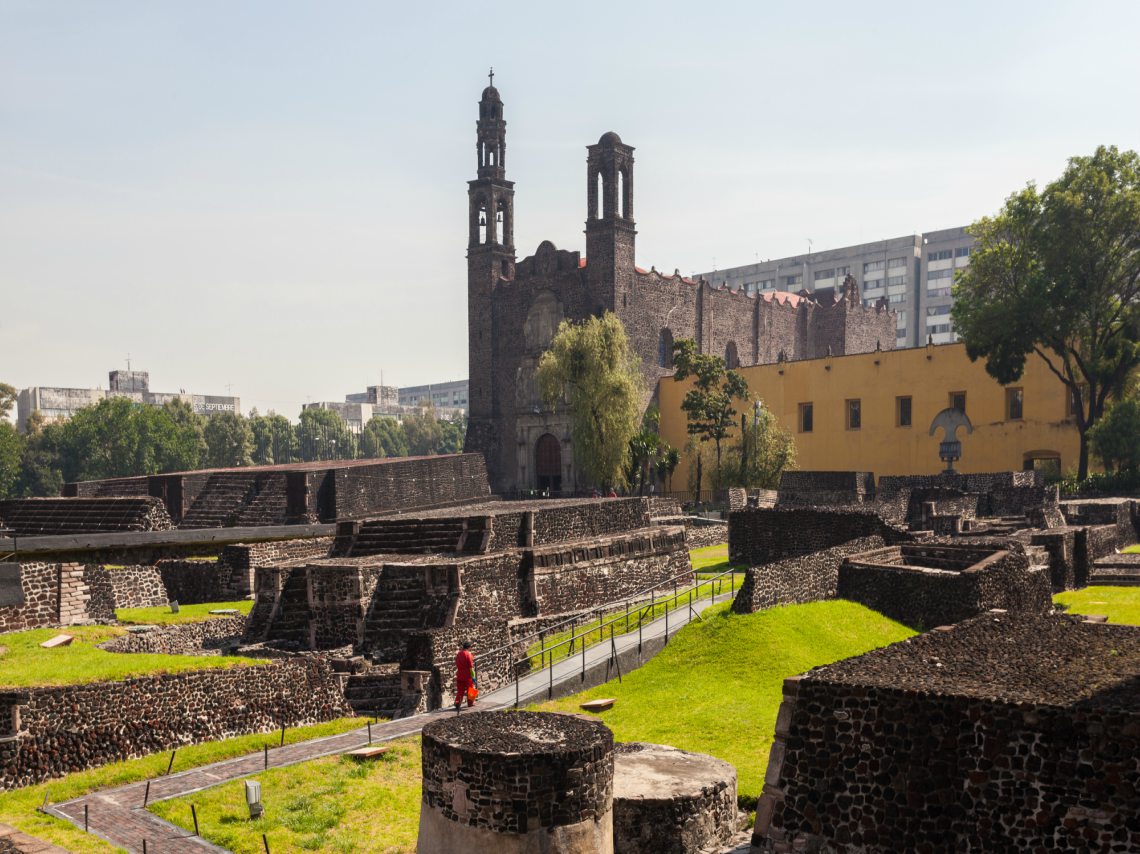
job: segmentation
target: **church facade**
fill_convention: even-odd
[[[587,148],[586,255],[542,242],[533,255],[517,261],[513,240],[514,184],[506,178],[506,125],[500,93],[490,85],[482,93],[477,124],[477,177],[469,182],[468,307],[470,397],[466,451],[484,453],[492,488],[497,492],[586,489],[575,467],[568,414],[544,406],[535,379],[537,364],[563,319],[581,320],[610,310],[621,320],[641,363],[647,389],[654,390],[659,379],[672,373],[672,343],[681,338],[694,338],[701,352],[720,354],[734,367],[893,348],[896,321],[885,300],[864,307],[855,281],[849,276],[840,295],[817,300],[806,293],[749,294],[635,265],[634,150],[611,131]]]

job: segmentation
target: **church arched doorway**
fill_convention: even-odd
[[[558,439],[550,433],[546,433],[539,438],[535,447],[535,469],[537,480],[537,487],[541,490],[546,491],[557,492],[561,490],[561,448]]]

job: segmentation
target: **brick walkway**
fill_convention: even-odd
[[[47,812],[84,828],[87,807],[86,830],[130,852],[142,852],[145,839],[148,854],[179,854],[204,851],[225,853],[222,849],[158,817],[143,808],[147,781],[99,791],[48,807]],[[264,753],[257,753],[151,779],[148,803],[171,799],[262,772],[266,767]],[[367,726],[344,733],[270,749],[268,753],[268,768],[279,768],[355,749],[369,744]],[[609,659],[612,645],[601,643],[587,648],[584,664],[577,657],[557,662],[552,674],[541,670],[520,680],[519,700],[522,705],[545,697],[548,687],[579,678],[580,669]],[[446,708],[433,712],[371,725],[372,743],[383,742],[418,733],[425,724],[441,716],[454,715],[454,709]],[[512,683],[481,698],[477,708],[482,711],[498,711],[515,705],[516,685]],[[693,603],[692,611],[671,614],[667,634],[671,635],[714,602],[707,599]],[[644,625],[644,639],[665,635],[665,618]],[[616,651],[638,646],[638,632],[615,637]],[[729,597],[719,596],[717,602]]]

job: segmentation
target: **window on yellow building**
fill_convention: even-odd
[[[848,399],[846,402],[846,428],[850,430],[857,430],[861,428],[861,400],[857,399]]]
[[[965,414],[966,412],[966,391],[956,391],[949,394],[949,407],[957,410]]]
[[[896,398],[896,425],[899,427],[910,427],[912,423],[912,398],[909,396],[900,396]]]
[[[1022,420],[1023,416],[1023,388],[1006,388],[1006,416],[1007,420]]]
[[[813,404],[810,402],[799,404],[799,432],[804,433],[810,433],[813,429]]]

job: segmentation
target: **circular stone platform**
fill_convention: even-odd
[[[616,746],[614,785],[614,854],[638,854],[650,851],[660,854],[691,854],[714,844],[728,842],[737,830],[737,777],[735,769],[728,763],[707,755],[692,753],[668,746],[642,743],[623,743]]]
[[[422,736],[423,788],[417,854],[447,854],[458,851],[473,854],[610,854],[613,850],[612,802],[614,766],[612,733],[602,723],[564,715],[528,712],[482,712],[444,718],[424,726]]]

